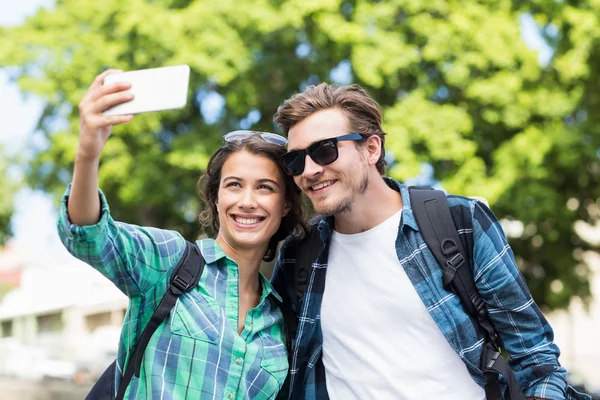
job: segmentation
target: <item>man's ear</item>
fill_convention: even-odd
[[[375,165],[378,161],[381,155],[381,149],[382,145],[381,138],[377,135],[372,135],[367,138],[365,143],[365,147],[368,153],[368,157],[367,157],[369,165]]]

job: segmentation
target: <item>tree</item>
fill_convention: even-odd
[[[199,235],[196,215],[201,205],[195,195],[195,183],[224,132],[242,127],[272,130],[271,116],[281,101],[306,85],[335,78],[365,86],[383,106],[388,151],[398,160],[389,174],[403,180],[418,174],[425,162],[433,167],[435,177],[451,193],[485,196],[500,217],[520,221],[525,229],[511,240],[521,268],[538,303],[554,308],[567,306],[572,297],[589,298],[588,269],[579,254],[592,247],[580,239],[572,225],[578,220],[594,223],[591,204],[598,196],[597,136],[589,116],[583,128],[577,112],[593,112],[583,100],[588,89],[576,71],[591,71],[581,46],[591,51],[592,45],[584,34],[557,41],[553,62],[543,67],[521,39],[519,16],[528,10],[536,16],[556,2],[533,2],[541,11],[519,1],[498,0],[457,2],[400,0],[388,1],[289,0],[252,2],[191,0],[111,0],[102,2],[62,0],[51,10],[41,10],[22,26],[0,31],[11,40],[0,47],[0,63],[17,67],[16,77],[22,89],[44,98],[47,105],[38,125],[50,144],[29,163],[30,184],[58,195],[70,179],[77,138],[77,104],[94,76],[107,66],[127,70],[185,63],[192,69],[189,105],[184,111],[139,115],[132,123],[116,129],[103,155],[100,184],[107,196],[116,219],[177,229],[189,238]],[[208,99],[221,97],[226,101],[216,117],[207,112]],[[587,21],[594,18],[593,10],[569,5]],[[575,22],[570,25],[556,24],[559,30],[579,25]],[[57,130],[57,118],[68,122]],[[588,76],[586,83],[599,82]]]
[[[4,245],[12,235],[10,220],[14,211],[14,196],[19,186],[15,178],[11,177],[9,173],[9,166],[10,162],[9,158],[5,153],[2,147],[0,145],[0,176],[3,176],[4,178],[0,187],[0,246]]]

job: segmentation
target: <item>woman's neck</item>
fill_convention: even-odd
[[[261,290],[259,276],[259,272],[261,263],[266,250],[266,246],[250,248],[236,248],[232,246],[222,237],[218,235],[216,242],[226,255],[237,263],[239,275],[239,289],[240,293],[255,293],[260,294]]]

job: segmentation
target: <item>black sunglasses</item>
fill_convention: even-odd
[[[339,155],[337,143],[340,141],[358,141],[364,138],[362,134],[356,133],[351,133],[342,136],[330,138],[318,141],[310,145],[308,148],[300,150],[293,150],[286,153],[279,160],[282,167],[288,175],[295,176],[302,174],[305,168],[306,155],[309,155],[314,162],[320,165],[327,165],[336,161]]]

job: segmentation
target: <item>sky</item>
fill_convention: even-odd
[[[16,211],[12,221],[14,236],[14,243],[21,247],[31,248],[35,246],[38,250],[31,255],[38,255],[39,261],[61,261],[70,257],[61,245],[56,232],[56,207],[44,193],[25,188],[18,192],[15,199]],[[26,149],[28,139],[33,131],[42,109],[43,103],[34,96],[21,93],[17,85],[9,80],[8,69],[0,68],[0,133],[0,143],[11,153],[17,153]],[[0,26],[12,26],[22,24],[26,17],[32,15],[42,6],[47,7],[53,5],[53,0],[0,0]],[[532,18],[523,14],[520,19],[522,27],[523,38],[529,47],[539,50],[539,60],[543,65],[548,62],[552,54],[550,49],[538,34]],[[222,105],[223,99],[207,95],[202,104],[202,111],[207,117],[211,114],[217,115]],[[350,76],[350,64],[344,64],[332,71],[332,81],[345,81],[334,75]]]
[[[61,245],[56,232],[56,208],[52,201],[42,192],[23,189],[17,193],[15,200],[15,214],[12,220],[12,226],[15,237],[14,242],[17,246],[37,250],[29,252],[30,256],[29,261],[35,265],[48,260],[60,262],[71,258]],[[0,119],[2,123],[0,127],[0,142],[8,152],[14,154],[24,150],[27,144],[27,139],[33,131],[38,118],[42,110],[43,103],[33,95],[24,95],[15,83],[11,83],[6,69],[0,68]],[[48,0],[0,0],[0,26],[12,26],[22,24],[26,17],[34,14],[40,6],[48,6],[53,3]]]

